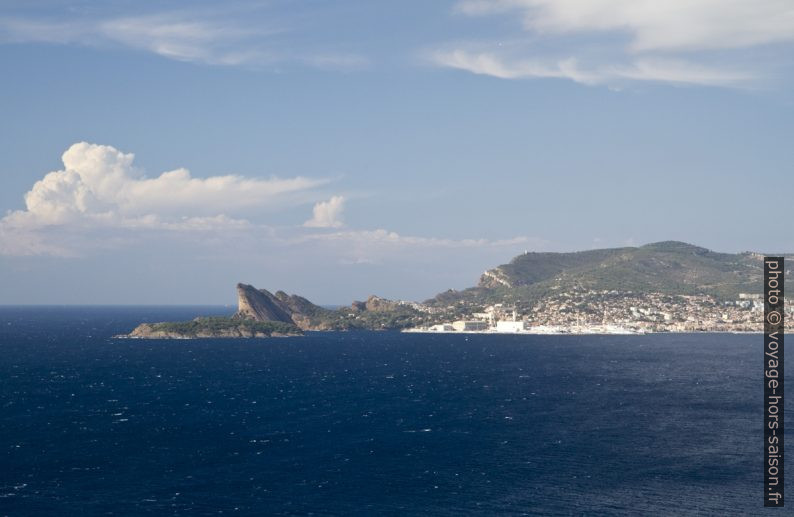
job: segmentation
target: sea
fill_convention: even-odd
[[[612,336],[463,335],[386,332],[319,332],[300,337],[242,340],[136,340],[112,338],[144,321],[178,320],[233,311],[226,307],[1,307],[0,312],[0,515],[106,516],[115,515],[763,515],[762,432],[762,336],[749,334],[668,334]]]

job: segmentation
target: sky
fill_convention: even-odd
[[[794,216],[789,203],[794,186],[794,4],[777,0],[474,0],[377,2],[355,1],[130,1],[5,0],[0,9],[0,304],[234,304],[236,282],[303,295],[320,304],[343,304],[372,295],[420,301],[446,289],[474,286],[482,272],[526,251],[569,251],[681,240],[719,251],[794,252]]]

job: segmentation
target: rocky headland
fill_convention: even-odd
[[[668,241],[641,246],[566,253],[523,253],[508,263],[486,271],[476,286],[461,291],[449,290],[421,303],[390,300],[376,296],[336,309],[319,306],[301,296],[280,291],[274,293],[245,284],[237,284],[238,310],[233,316],[224,318],[198,318],[189,322],[145,323],[136,328],[128,337],[152,338],[269,337],[300,334],[305,331],[377,330],[481,328],[532,331],[545,328],[568,333],[580,328],[588,332],[612,327],[644,332],[758,332],[761,325],[762,254],[751,252],[734,254],[720,253],[682,242]],[[794,321],[794,310],[787,308],[788,321]]]
[[[299,336],[303,334],[301,330],[292,324],[276,321],[258,321],[247,319],[224,317],[199,317],[192,320],[177,322],[141,323],[129,334],[120,337],[147,339],[186,339],[209,338],[261,338]]]
[[[424,313],[409,302],[396,302],[372,295],[365,301],[354,301],[350,306],[337,309],[328,309],[315,304],[303,297],[279,291],[272,293],[267,290],[240,283],[237,287],[238,311],[230,317],[200,317],[190,321],[178,322],[143,323],[129,334],[121,337],[151,339],[241,338],[262,338],[303,335],[303,331],[374,330],[409,328],[425,322]]]

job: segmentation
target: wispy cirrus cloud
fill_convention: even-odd
[[[488,247],[499,247],[529,244],[542,247],[549,243],[542,241],[521,236],[508,239],[496,239],[470,238],[458,239],[401,235],[396,232],[382,229],[374,230],[350,230],[308,235],[296,238],[296,242],[320,241],[329,242],[342,242],[346,244],[355,242],[367,247],[376,246],[399,246],[406,245],[436,248],[465,248]]]
[[[168,59],[209,65],[258,67],[292,63],[324,69],[349,69],[360,68],[368,64],[368,59],[361,55],[344,52],[335,52],[326,48],[297,50],[295,46],[279,39],[292,31],[281,25],[264,23],[260,20],[255,23],[237,17],[225,16],[221,13],[205,12],[190,13],[177,11],[140,15],[121,15],[101,17],[51,18],[16,16],[0,16],[0,42],[13,43],[43,43],[87,46],[105,48],[121,47],[153,53]]]
[[[666,51],[686,51],[741,48],[773,43],[794,41],[794,4],[777,0],[759,0],[752,2],[741,0],[669,0],[662,2],[654,0],[592,0],[585,2],[578,0],[463,0],[457,4],[457,10],[471,16],[518,13],[524,28],[543,35],[619,31],[629,36],[629,52]]]
[[[771,0],[748,2],[737,0],[673,0],[662,2],[651,0],[596,0],[589,2],[570,0],[463,0],[456,5],[456,12],[472,17],[517,15],[520,22],[512,32],[499,35],[492,40],[449,44],[430,52],[430,60],[437,65],[505,79],[548,78],[566,79],[586,85],[602,84],[617,86],[638,81],[729,87],[754,86],[764,81],[772,65],[789,62],[790,49],[776,49],[794,43],[794,7],[790,3]],[[755,53],[761,48],[766,49],[765,59],[760,61]]]
[[[629,81],[652,81],[679,84],[693,84],[711,86],[732,86],[752,82],[755,77],[751,72],[712,67],[689,61],[674,59],[642,58],[625,63],[592,63],[584,65],[577,59],[572,57],[553,59],[544,58],[532,59],[502,55],[492,52],[481,52],[459,49],[447,51],[436,51],[431,56],[432,61],[441,66],[458,69],[481,75],[486,75],[503,79],[524,79],[541,78],[568,79],[585,85],[617,84]]]
[[[99,21],[92,29],[96,30],[96,35],[129,47],[152,52],[161,56],[175,60],[218,65],[235,65],[259,63],[277,59],[275,55],[258,44],[256,40],[260,38],[264,39],[278,31],[270,29],[260,29],[256,31],[240,27],[230,23],[215,22],[174,15],[159,15],[115,18]]]
[[[382,228],[372,230],[364,229],[347,229],[282,237],[285,248],[298,249],[309,249],[326,257],[334,259],[337,264],[348,268],[353,267],[367,268],[391,264],[391,267],[410,268],[417,274],[427,274],[433,270],[440,276],[451,274],[442,264],[467,264],[470,268],[472,263],[486,264],[505,260],[524,249],[543,250],[549,249],[551,243],[542,239],[520,236],[503,239],[475,238],[452,238],[404,234]]]

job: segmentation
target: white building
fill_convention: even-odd
[[[457,331],[483,331],[488,329],[488,324],[484,321],[460,320],[452,322],[452,327]]]
[[[509,333],[522,332],[528,329],[528,325],[523,321],[498,321],[496,324],[496,332],[502,332]]]
[[[451,324],[445,323],[440,324],[434,325],[429,328],[430,331],[439,332],[451,332],[455,330]]]

